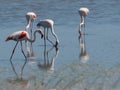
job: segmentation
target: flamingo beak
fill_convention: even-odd
[[[42,39],[44,35],[42,33],[41,38]]]
[[[43,37],[44,36],[42,31],[40,30],[37,31],[41,34],[41,40]]]

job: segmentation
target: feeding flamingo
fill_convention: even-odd
[[[32,33],[33,23],[37,17],[37,15],[33,12],[29,12],[26,14],[27,24],[25,30],[31,29],[30,30],[30,36],[32,40]],[[33,53],[31,53],[33,57],[34,55],[33,51],[32,42],[30,47],[31,48],[27,47],[28,56],[31,56],[30,53],[30,48],[32,52]],[[26,42],[26,44],[29,44],[27,42]],[[27,45],[25,45],[27,46],[29,45]]]
[[[83,7],[79,9],[79,13],[81,17],[81,22],[79,28],[79,32],[81,36],[82,32],[81,29],[84,24],[84,28],[85,26],[85,18],[89,13],[90,12],[88,8]]]
[[[27,58],[23,50],[22,45],[22,41],[26,40],[25,41],[33,42],[31,43],[35,42],[36,38],[36,34],[37,32],[41,34],[41,39],[43,36],[43,34],[41,30],[36,30],[34,33],[34,39],[32,39],[34,40],[30,39],[28,32],[24,31],[19,31],[15,32],[9,36],[7,37],[5,41],[7,41],[11,40],[16,41],[16,43],[13,50],[11,55],[10,60],[10,62],[12,58],[17,45],[18,45],[19,41],[21,45],[21,50],[26,60],[27,60]]]
[[[38,22],[37,27],[41,27],[41,25],[44,29],[44,43],[46,46],[46,39],[56,47],[58,46],[59,42],[58,38],[54,31],[54,26],[53,28],[54,24],[54,21],[50,19],[44,19],[46,20],[42,20]],[[48,39],[48,29],[50,28],[52,34],[55,38],[56,39],[56,43],[55,44],[51,41]],[[47,30],[47,37],[46,34],[46,28]]]

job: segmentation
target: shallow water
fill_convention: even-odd
[[[74,0],[74,2],[70,0],[55,0],[51,1],[47,0],[40,1],[36,0],[36,1],[31,0],[27,1],[11,0],[12,1],[6,0],[2,0],[0,4],[1,10],[0,15],[1,13],[1,17],[0,24],[1,22],[0,51],[0,90],[119,90],[120,86],[120,69],[119,71],[120,65],[120,44],[119,46],[120,40],[119,41],[120,36],[119,34],[120,12],[119,8],[120,6],[120,0],[105,0],[98,1],[92,0]],[[44,44],[42,38],[41,40],[38,34],[37,41],[33,44],[34,48],[34,52],[37,58],[28,60],[23,70],[21,70],[25,62],[24,56],[22,54],[20,50],[20,46],[17,47],[14,55],[12,60],[13,66],[10,62],[9,59],[13,48],[16,43],[12,41],[8,42],[5,42],[6,37],[13,32],[20,30],[24,30],[26,24],[26,20],[25,15],[28,11],[34,11],[38,17],[34,24],[34,30],[39,29],[35,26],[40,19],[50,18],[55,21],[55,31],[59,38],[60,42],[59,46],[57,51],[48,41],[45,49]],[[80,17],[78,13],[78,9],[83,6],[90,8],[90,14],[86,18],[86,34],[79,38],[78,28],[80,21]],[[49,32],[49,37],[55,41],[51,34]],[[22,71],[24,73],[21,75]],[[84,52],[85,49],[85,54]]]

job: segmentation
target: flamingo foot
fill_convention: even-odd
[[[56,41],[56,45],[55,43],[54,47],[58,48],[57,47],[59,43]]]

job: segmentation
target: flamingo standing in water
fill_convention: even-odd
[[[6,38],[6,41],[12,40],[17,42],[16,43],[13,50],[11,55],[10,60],[10,62],[12,58],[15,51],[16,47],[20,41],[21,49],[21,50],[26,60],[27,60],[27,58],[23,50],[22,45],[22,41],[25,41],[23,40],[28,41],[32,43],[35,42],[36,38],[36,34],[37,32],[41,34],[41,39],[43,36],[43,34],[41,30],[36,30],[34,33],[34,39],[32,39],[34,40],[30,39],[28,32],[24,31],[19,31],[15,32]]]
[[[54,24],[54,21],[50,19],[44,19],[46,20],[42,20],[38,22],[37,27],[38,27],[42,26],[44,29],[44,43],[46,46],[46,39],[56,47],[58,46],[59,42],[58,38],[54,31],[54,26],[53,28]],[[50,28],[52,34],[55,38],[56,39],[56,43],[55,44],[51,41],[48,39],[48,29]],[[46,27],[47,29],[47,36],[45,35],[46,33]]]
[[[30,36],[32,40],[32,33],[33,23],[37,17],[37,15],[33,12],[29,12],[26,14],[27,24],[25,30],[31,29],[30,30]],[[31,56],[34,56],[33,47],[32,46],[32,42],[30,47],[29,49],[28,44],[26,41],[27,53],[28,51],[28,57]],[[30,49],[31,49],[32,52],[30,56]]]
[[[80,35],[82,34],[82,30],[81,29],[84,24],[84,28],[85,26],[85,18],[89,13],[90,12],[88,8],[83,7],[78,10],[80,11],[78,11],[81,17],[81,22],[79,27],[79,31]]]

